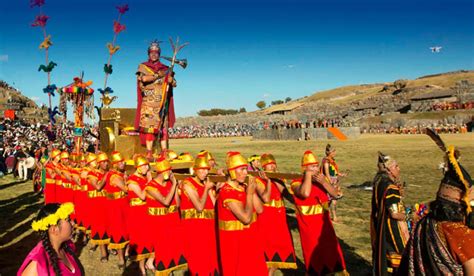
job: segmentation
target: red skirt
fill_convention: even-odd
[[[74,191],[73,191],[71,182],[67,181],[68,182],[63,182],[63,188],[62,186],[63,192],[62,190],[63,195],[62,198],[64,203],[67,202],[73,202],[74,198]],[[64,187],[64,185],[68,186],[69,187]]]
[[[269,268],[286,269],[295,269],[297,268],[295,255],[292,238],[287,224],[285,207],[271,207],[265,206],[263,213],[259,215],[257,220],[260,238],[264,252],[267,265]]]
[[[90,204],[93,206],[90,211],[91,219],[92,219],[91,224],[91,243],[99,245],[109,244],[110,240],[107,233],[107,216],[106,211],[108,207],[107,200],[103,195],[98,197],[90,198]]]
[[[156,235],[156,233],[151,233],[157,229],[151,229],[149,221],[149,217],[147,214],[147,205],[143,205],[139,206],[129,206],[127,214],[127,228],[129,236],[129,258],[134,261],[139,261],[148,258],[152,255],[152,244],[150,240],[150,235]]]
[[[50,184],[46,183],[45,185],[44,192],[44,198],[45,204],[54,203],[56,202],[56,186],[54,183]]]
[[[61,180],[60,184],[56,184],[55,191],[55,198],[57,203],[61,203],[61,204],[65,202],[64,197],[64,192],[65,188],[62,186],[62,182]]]
[[[221,274],[226,276],[233,275],[238,276],[243,275],[264,276],[268,275],[268,270],[265,261],[263,250],[261,244],[258,240],[258,232],[257,225],[251,225],[251,227],[243,230],[229,231],[219,230],[219,252],[221,263]]]
[[[127,210],[128,206],[128,198],[121,198],[119,199],[108,199],[107,201],[108,205],[106,211],[107,209],[107,223],[108,227],[107,231],[110,238],[110,243],[108,247],[111,249],[123,249],[128,243],[129,236],[128,238],[126,215]]]
[[[180,219],[178,211],[164,215],[147,215],[151,221],[149,229],[153,229],[153,234],[151,235],[155,257],[155,266],[158,273],[169,273],[178,269],[185,269],[187,266],[187,261],[184,255],[184,243],[182,239],[183,235],[183,230],[180,224]]]
[[[185,254],[188,264],[190,275],[219,275],[218,259],[217,254],[217,246],[216,241],[217,239],[215,229],[215,219],[185,219],[181,221],[184,233],[184,239],[186,243],[185,248],[186,249]]]
[[[324,212],[323,214],[302,216],[303,215],[297,215],[297,219],[300,233],[301,243],[306,269],[309,274],[314,274],[319,275],[323,273],[334,273],[344,271],[346,267],[344,257],[332,224],[330,219],[329,212]]]

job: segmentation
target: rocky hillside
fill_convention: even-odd
[[[15,110],[15,114],[18,118],[26,120],[33,120],[45,122],[48,120],[47,108],[42,108],[37,105],[33,100],[25,96],[17,89],[11,86],[7,83],[1,80],[0,81],[0,117],[3,117],[5,110],[10,109]]]

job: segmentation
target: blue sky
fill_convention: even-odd
[[[85,71],[85,79],[94,81],[93,88],[102,88],[104,80],[103,65],[107,60],[108,54],[105,44],[113,39],[112,23],[118,14],[115,6],[128,2],[130,9],[120,20],[128,28],[119,35],[117,43],[121,48],[112,60],[114,72],[109,78],[108,84],[119,98],[112,106],[136,107],[136,83],[134,74],[139,63],[145,61],[148,44],[155,38],[166,41],[162,46],[162,55],[171,55],[168,36],[179,37],[191,44],[182,50],[179,57],[189,59],[188,69],[176,69],[177,87],[175,91],[176,116],[192,116],[200,109],[245,107],[248,111],[256,109],[255,103],[260,100],[271,101],[290,97],[294,99],[319,91],[344,85],[391,81],[401,78],[413,78],[423,75],[461,69],[474,69],[474,1],[402,1],[344,1],[338,0],[316,1],[285,0],[225,1],[183,1],[107,0],[101,1],[47,0],[42,11],[50,17],[46,28],[54,44],[50,49],[50,58],[59,65],[52,71],[52,82],[59,86],[69,84],[81,71]],[[40,29],[29,27],[38,12],[38,8],[30,8],[28,0],[16,1],[3,1],[0,5],[0,78],[16,86],[26,95],[47,104],[47,96],[41,91],[47,84],[46,73],[36,71],[38,66],[44,63],[44,51],[37,49],[42,37]],[[432,54],[428,47],[437,45],[444,47],[440,53]],[[53,98],[53,104],[57,104],[59,98]]]

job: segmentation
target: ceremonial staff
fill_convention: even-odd
[[[169,40],[173,50],[173,55],[171,59],[171,64],[169,68],[168,72],[163,83],[163,87],[162,92],[163,90],[162,100],[160,104],[160,131],[164,127],[168,128],[168,124],[164,122],[165,118],[169,120],[169,116],[168,111],[172,95],[170,92],[170,85],[173,85],[168,82],[169,78],[173,76],[173,71],[174,65],[177,61],[184,69],[188,63],[184,59],[184,65],[176,58],[179,51],[190,43],[186,42],[179,46],[179,37],[177,37],[175,44],[170,36]],[[167,137],[166,142],[166,148],[169,149],[169,141]]]

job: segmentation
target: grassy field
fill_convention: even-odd
[[[338,204],[339,223],[335,224],[336,232],[343,248],[349,272],[353,275],[369,275],[371,271],[371,254],[369,232],[369,221],[371,192],[348,187],[370,182],[375,174],[377,150],[392,156],[399,161],[403,179],[407,184],[405,203],[410,204],[427,201],[434,198],[442,174],[435,168],[442,159],[442,153],[426,135],[363,135],[360,139],[345,141],[253,141],[249,138],[195,139],[171,141],[171,148],[177,152],[190,151],[193,155],[203,149],[210,150],[216,157],[219,165],[223,166],[226,151],[239,151],[247,157],[253,154],[272,153],[277,159],[280,171],[298,172],[302,153],[309,148],[321,158],[326,144],[330,142],[337,150],[337,159],[340,169],[351,169],[349,176],[343,180],[343,184],[345,196]],[[0,269],[0,275],[14,275],[27,253],[39,241],[30,229],[31,221],[35,213],[42,203],[42,197],[32,192],[31,182],[17,182],[10,175],[0,179]],[[80,257],[87,275],[122,275],[115,267],[115,257],[111,256],[109,263],[101,265],[98,252],[91,252],[85,248],[80,248]],[[442,135],[446,143],[458,146],[463,154],[462,163],[469,172],[474,173],[474,134]],[[297,272],[285,272],[284,275],[302,275],[302,253],[292,204],[288,201],[288,221],[292,232],[300,268]],[[125,275],[136,275],[134,265],[128,265]]]

